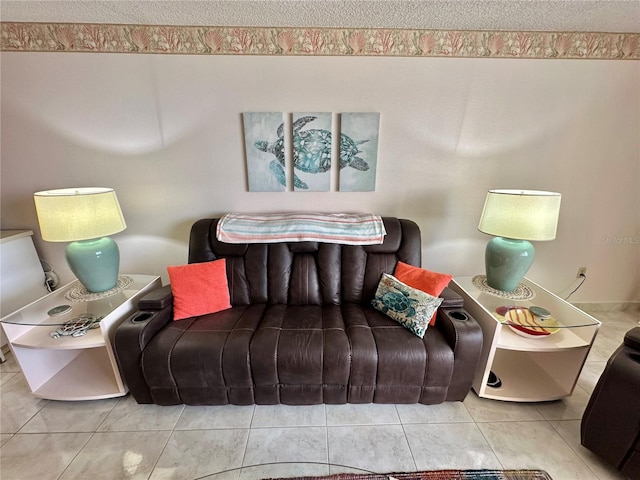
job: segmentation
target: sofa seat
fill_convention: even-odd
[[[454,362],[453,354],[438,329],[428,329],[423,339],[409,333],[404,327],[372,308],[355,304],[318,306],[293,306],[256,304],[172,323],[154,336],[142,357],[142,368],[155,401],[162,404],[257,404],[427,403],[440,403],[445,401],[452,375]]]

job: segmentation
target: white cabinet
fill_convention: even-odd
[[[121,379],[112,347],[115,328],[135,310],[139,298],[149,291],[161,286],[160,277],[145,275],[127,275],[130,285],[115,294],[90,301],[75,301],[67,299],[67,293],[79,285],[77,280],[3,318],[2,325],[8,339],[12,352],[24,375],[33,394],[39,397],[58,400],[87,400],[123,396],[127,390]],[[84,337],[61,336],[55,339],[51,334],[62,324],[84,314],[90,314],[101,319],[98,328],[89,330]],[[52,309],[67,305],[71,308],[63,315],[51,315]]]
[[[476,286],[472,277],[455,277],[450,287],[464,297],[464,307],[481,325],[484,339],[482,352],[472,385],[475,392],[481,397],[509,401],[529,402],[554,400],[571,395],[600,325],[599,321],[526,278],[522,282],[536,295],[531,300],[515,301],[495,295]],[[525,307],[538,306],[548,310],[557,322],[559,328],[551,335],[535,338],[528,338],[517,334],[504,322],[504,318],[497,314],[496,309],[505,306]],[[487,386],[491,371],[502,381],[499,387]]]
[[[45,285],[45,275],[32,240],[33,231],[29,230],[2,230],[0,237],[0,279],[1,283],[0,290],[0,318],[5,316],[49,293]],[[0,333],[0,346],[7,344],[4,334]]]

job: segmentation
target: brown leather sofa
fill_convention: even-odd
[[[172,298],[170,286],[162,287],[139,301],[138,310],[118,327],[114,340],[115,350],[124,380],[137,403],[209,405],[218,404],[420,403],[429,404],[463,400],[469,391],[482,345],[482,333],[478,324],[462,307],[462,298],[446,288],[436,323],[421,339],[390,318],[374,309],[370,303],[383,272],[393,273],[398,260],[418,267],[421,262],[421,240],[419,228],[413,221],[394,218],[383,218],[387,234],[382,245],[356,246],[310,242],[263,244],[230,244],[219,242],[215,236],[217,219],[202,219],[193,225],[190,236],[189,263],[226,259],[232,308],[213,314],[176,321],[172,320]]]
[[[591,396],[582,418],[581,427],[581,444],[596,453],[631,479],[640,480],[640,326],[627,331],[623,343],[611,356]]]

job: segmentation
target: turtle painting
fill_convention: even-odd
[[[312,115],[308,115],[295,120],[293,124],[293,164],[294,170],[312,174],[321,174],[329,171],[331,167],[332,135],[331,131],[319,128],[302,130],[304,126],[318,118]],[[275,158],[269,165],[270,172],[280,185],[286,186],[284,135],[284,122],[276,130],[277,139],[273,143],[263,140],[255,142],[255,148],[261,151],[272,154]],[[341,134],[340,149],[340,168],[350,167],[360,171],[365,171],[369,169],[369,164],[357,155],[361,152],[358,147],[369,140],[354,140],[345,134]],[[305,190],[309,189],[308,184],[302,180],[294,172],[293,179],[295,188]]]

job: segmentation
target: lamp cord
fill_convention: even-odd
[[[586,280],[586,275],[583,273],[581,273],[580,276],[582,279],[576,288],[567,295],[564,299],[564,300],[568,300],[570,296],[574,294],[583,284]]]
[[[53,271],[53,269],[50,263],[43,259],[39,258],[39,262],[40,261],[43,268],[43,270],[45,273]]]
[[[49,293],[53,292],[59,283],[59,279],[57,275],[54,271],[51,265],[46,261],[42,259],[39,259],[43,268],[44,276],[44,285]]]

